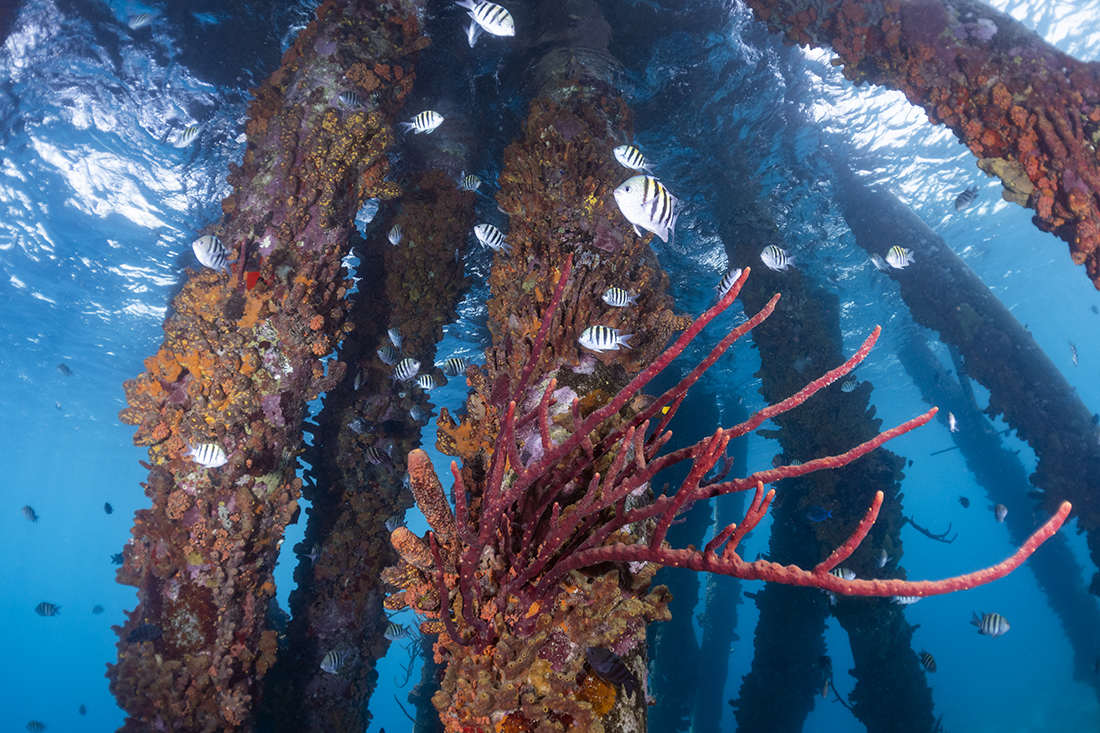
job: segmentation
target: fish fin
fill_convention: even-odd
[[[401,127],[406,131],[413,129],[416,126],[410,122],[402,122],[397,124]]]
[[[467,37],[469,45],[472,49],[474,47],[482,31],[478,23],[476,22],[471,22],[471,24],[467,30]]]
[[[616,341],[618,345],[622,345],[628,349],[632,348],[629,343],[629,339],[634,335],[632,334],[621,334],[616,337]]]
[[[633,228],[635,232],[638,237],[644,237],[645,235],[643,231],[639,226],[635,224]]]

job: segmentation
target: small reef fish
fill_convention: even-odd
[[[970,504],[970,500],[966,497],[961,495],[958,497],[958,501],[963,508],[969,508]]]
[[[402,348],[403,339],[397,328],[390,328],[387,332],[388,337],[393,346],[399,350]]]
[[[393,377],[397,380],[407,382],[412,380],[417,376],[421,363],[413,358],[409,357],[400,361],[395,367]]]
[[[601,297],[604,302],[613,307],[621,308],[636,303],[638,295],[618,287],[612,286],[607,289]]]
[[[111,561],[112,565],[118,565],[120,566],[124,564],[124,560],[123,553],[115,553],[111,555]]]
[[[788,251],[775,245],[769,245],[763,249],[760,255],[761,259],[768,268],[774,271],[785,271],[796,262],[796,257],[789,255]]]
[[[41,602],[34,609],[37,614],[44,617],[52,617],[60,614],[60,606],[47,602]]]
[[[445,376],[450,377],[456,377],[465,373],[470,362],[469,357],[453,357],[445,360],[440,366]]]
[[[631,145],[622,145],[613,149],[613,154],[615,158],[620,164],[629,169],[646,172],[651,174],[652,172],[646,160],[641,152],[635,147]]]
[[[26,519],[34,523],[37,523],[39,518],[32,507],[28,505],[21,507],[20,514]]]
[[[438,387],[443,386],[443,383],[439,381],[437,377],[430,373],[425,373],[417,376],[415,380],[416,385],[425,390],[429,391]]]
[[[495,251],[503,251],[507,253],[511,251],[511,246],[507,244],[505,236],[499,229],[490,224],[479,224],[473,228],[475,236],[481,244]]]
[[[948,412],[947,419],[948,424],[949,432],[954,433],[959,431],[958,423],[956,418],[952,412]]]
[[[381,361],[388,366],[393,366],[398,360],[401,353],[391,345],[387,344],[376,351]]]
[[[618,329],[600,325],[587,327],[578,338],[580,345],[595,352],[601,352],[609,350],[618,350],[619,346],[630,348],[629,340],[633,334],[624,334]]]
[[[848,581],[854,580],[857,578],[857,574],[853,571],[847,568],[842,567],[838,567],[829,571],[830,574],[843,580]]]
[[[65,363],[59,363],[56,368],[59,373],[63,376],[67,377],[72,376],[73,372]]]
[[[857,388],[859,384],[858,380],[853,379],[849,379],[842,382],[841,387],[842,392],[849,393],[853,391]]]
[[[309,553],[303,555],[310,560],[311,566],[316,564],[317,560],[320,556],[321,552],[321,548],[319,544],[315,543],[311,546]]]
[[[348,424],[349,428],[358,435],[361,435],[365,432],[369,432],[370,430],[367,421],[360,417],[351,420]]]
[[[978,188],[976,185],[966,189],[957,196],[954,203],[956,211],[960,211],[968,207],[977,198],[978,192]]]
[[[338,672],[344,661],[344,656],[339,650],[330,650],[323,658],[319,668],[323,671],[332,674],[334,674]]]
[[[96,604],[92,609],[92,613],[95,615],[103,614],[104,610],[103,606]]]
[[[805,515],[810,521],[819,522],[832,517],[831,510],[827,510],[819,506],[811,506],[806,510]]]
[[[933,655],[922,649],[919,656],[922,666],[930,673],[935,673],[937,670],[937,666]]]
[[[1071,354],[1072,362],[1075,367],[1078,366],[1078,353],[1075,345],[1071,340],[1069,343]]]
[[[228,463],[228,457],[224,450],[218,445],[213,443],[199,444],[192,446],[187,442],[187,448],[182,455],[201,465],[206,468],[214,468],[222,466]]]
[[[722,300],[740,277],[742,272],[742,268],[733,268],[728,271],[715,289],[717,293],[716,301]]]
[[[419,405],[414,405],[410,410],[410,415],[418,422],[426,422],[431,418],[432,414],[431,410],[426,409]]]
[[[977,626],[979,634],[989,635],[994,638],[1004,634],[1010,629],[1010,625],[1004,617],[996,613],[984,614],[980,617],[974,612],[971,624]]]
[[[882,568],[886,565],[890,558],[887,552],[884,548],[880,548],[876,555],[876,565],[878,568]]]
[[[662,183],[652,176],[640,175],[629,179],[614,190],[613,194],[623,216],[633,225],[635,232],[639,237],[643,236],[643,229],[652,232],[667,243],[674,232],[674,228],[679,213],[677,209],[678,199],[672,195]]]
[[[1002,523],[1007,516],[1008,510],[1003,504],[998,504],[991,507],[992,510],[998,523]]]
[[[364,372],[360,369],[356,374],[353,381],[353,390],[357,391],[361,386],[363,382],[364,376]]]
[[[399,516],[391,516],[386,520],[384,524],[386,528],[390,533],[394,532],[397,528],[406,526],[404,521]]]
[[[406,131],[411,130],[416,134],[423,133],[430,133],[436,129],[445,119],[440,114],[432,110],[428,110],[420,113],[413,117],[411,121],[399,123]]]
[[[105,502],[104,505],[104,509],[105,513],[109,515],[113,513],[113,508],[110,503]]]
[[[342,106],[349,108],[357,108],[363,106],[363,99],[357,92],[348,90],[341,93],[338,97],[338,103]]]
[[[131,30],[136,30],[150,25],[155,17],[154,14],[145,12],[146,13],[140,13],[129,16],[127,24]]]
[[[203,266],[217,271],[224,270],[228,271],[228,251],[217,237],[210,235],[204,235],[192,243],[192,248],[197,259]]]
[[[162,629],[155,624],[147,623],[138,626],[131,631],[127,638],[128,642],[133,642],[140,643],[152,641],[158,638],[162,635]]]
[[[877,254],[871,254],[870,260],[876,269],[881,272],[887,273],[890,269],[882,257]]]
[[[474,21],[467,29],[467,38],[470,47],[474,47],[482,32],[486,32],[494,36],[509,37],[516,35],[514,21],[508,10],[501,6],[486,0],[458,0],[457,4],[461,7],[468,10],[468,15]]]
[[[909,605],[920,601],[923,597],[913,596],[892,596],[891,601],[896,604],[903,605]]]
[[[894,245],[888,252],[885,258],[886,263],[891,267],[895,269],[902,269],[915,262],[914,256],[911,250],[897,245]]]
[[[199,123],[187,127],[180,131],[175,138],[172,144],[177,148],[182,148],[186,147],[195,141],[198,137],[202,127]]]
[[[403,230],[400,225],[396,224],[389,230],[387,237],[389,242],[393,245],[398,245],[401,241],[403,237]]]
[[[364,455],[367,461],[374,465],[385,465],[391,463],[391,458],[389,454],[372,445],[367,447],[364,451]]]
[[[586,647],[586,659],[595,674],[610,684],[623,689],[624,693],[628,696],[634,695],[639,690],[639,682],[626,666],[622,659],[611,651],[601,647]]]
[[[386,628],[383,635],[385,639],[393,641],[406,638],[410,635],[408,629],[403,625],[393,622],[391,622]]]
[[[32,720],[27,723],[26,729],[32,733],[40,733],[48,728],[45,724],[39,721]]]
[[[85,704],[81,704],[78,709],[78,713],[82,716],[86,716],[87,712]]]
[[[460,175],[458,184],[458,188],[465,191],[476,192],[482,183],[481,179],[476,174],[463,174]]]
[[[821,696],[824,700],[827,696],[829,691],[829,684],[828,680],[825,680],[822,687]]]

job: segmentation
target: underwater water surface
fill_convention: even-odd
[[[105,664],[116,657],[114,625],[136,604],[133,589],[115,583],[112,559],[128,539],[133,512],[149,505],[141,486],[145,453],[116,415],[126,405],[121,386],[159,346],[168,305],[195,259],[191,247],[196,232],[219,216],[228,163],[242,157],[248,93],[277,67],[281,53],[312,12],[305,2],[214,3],[197,0],[143,4],[113,0],[24,0],[0,49],[0,386],[0,547],[6,560],[0,579],[0,616],[8,633],[0,668],[0,730],[20,730],[36,719],[53,731],[113,731],[124,719],[106,688]],[[652,242],[681,312],[697,314],[707,305],[728,264],[715,222],[737,202],[717,172],[734,158],[781,214],[781,237],[802,268],[838,298],[845,349],[850,354],[877,323],[885,331],[857,377],[874,385],[872,403],[887,427],[928,409],[894,352],[914,326],[894,282],[874,271],[843,222],[828,156],[840,156],[869,181],[885,186],[935,230],[1029,330],[1092,412],[1100,409],[1100,296],[1059,240],[1032,227],[1029,211],[1001,200],[999,183],[979,172],[965,146],[894,92],[850,85],[830,63],[831,53],[787,48],[736,2],[727,3],[720,24],[691,24],[691,3],[683,4],[685,23],[646,38],[617,34],[612,50],[624,58],[623,82],[635,114],[636,139],[683,205],[674,240]],[[919,626],[913,644],[934,652],[938,669],[928,680],[945,731],[975,733],[1100,731],[1097,683],[1075,672],[1073,650],[1027,566],[992,585],[923,601],[906,609],[907,620]],[[907,526],[903,534],[910,579],[937,579],[999,562],[1014,549],[958,451],[941,419],[888,445],[913,463],[905,470],[905,513],[933,531],[959,533],[953,544],[934,543]],[[416,88],[416,98],[432,98],[484,124],[480,176],[492,185],[527,101],[506,79],[518,56],[500,51],[470,58],[462,80],[447,88]],[[1078,59],[1100,60],[1100,1],[999,0],[993,3]],[[700,382],[721,414],[761,407],[758,355],[745,339]],[[478,356],[489,340],[485,324],[489,257],[475,252],[465,264],[475,283],[440,348],[440,356]],[[371,729],[411,730],[399,704],[420,675],[401,685],[409,656],[395,643],[380,668]],[[738,641],[729,656],[726,699],[735,699],[752,662],[755,606],[744,597],[737,619]],[[805,731],[856,732],[864,728],[832,694],[817,699]],[[845,632],[831,619],[825,636],[838,694],[850,692],[852,659]],[[1073,523],[1062,530],[1079,563],[1065,568],[1064,583],[1087,585],[1095,570]],[[462,34],[462,13],[449,2],[432,2],[428,30]],[[1011,633],[991,640],[969,624],[973,612],[999,612],[1011,620]],[[283,607],[292,584],[290,550],[302,538],[302,524],[290,528],[276,577]],[[745,472],[767,468],[778,451],[773,441],[752,435]],[[502,96],[490,105],[471,93],[473,77],[498,79]],[[458,380],[432,397],[453,411],[465,396]],[[744,557],[767,551],[766,523],[745,541]],[[635,2],[600,2],[611,22],[631,16]],[[1032,472],[1036,457],[1011,432],[1003,439]],[[956,212],[954,198],[970,185],[979,187],[974,204]],[[193,144],[175,148],[172,141],[192,125],[202,125]],[[154,23],[132,30],[126,21],[141,12],[155,13]],[[718,337],[708,332],[685,359],[713,345]],[[44,600],[61,608],[55,616],[34,613]],[[427,50],[421,60],[427,66],[449,64]],[[727,327],[741,317],[737,306],[721,320]],[[478,212],[495,212],[490,190]],[[728,705],[723,730],[737,729]],[[39,519],[29,522],[20,509],[30,505]],[[945,346],[936,355],[950,366]]]

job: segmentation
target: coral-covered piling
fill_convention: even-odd
[[[792,42],[813,46],[829,46],[837,53],[846,77],[857,83],[867,81],[902,91],[911,103],[924,107],[931,121],[947,125],[978,159],[979,168],[1002,180],[1005,199],[1035,209],[1035,225],[1069,242],[1073,262],[1086,265],[1088,277],[1100,288],[1100,164],[1096,155],[1100,136],[1100,64],[1082,62],[1052,47],[1012,18],[976,0],[845,0],[836,3],[817,0],[746,0],[758,18]]]
[[[232,194],[221,203],[225,217],[211,229],[237,258],[232,275],[211,270],[191,272],[164,325],[166,339],[157,353],[145,361],[146,371],[125,385],[128,404],[119,419],[136,426],[135,444],[149,447],[149,480],[144,484],[153,508],[139,511],[118,580],[138,588],[139,606],[119,629],[118,662],[108,668],[112,692],[129,716],[122,730],[240,730],[250,728],[260,682],[276,658],[276,631],[264,629],[268,603],[274,592],[272,573],[285,527],[295,518],[302,483],[295,477],[305,403],[346,378],[345,364],[321,361],[347,332],[343,322],[348,287],[341,265],[355,212],[367,197],[394,198],[400,189],[384,179],[389,169],[384,154],[394,137],[387,121],[411,86],[413,57],[428,42],[418,34],[415,3],[337,3],[329,0],[287,53],[279,70],[257,90],[246,128],[248,142],[242,165],[231,165]],[[193,447],[215,444],[229,456],[226,465],[206,468],[183,455],[188,443]],[[144,623],[155,624],[163,633],[153,641],[130,641],[130,631]],[[342,92],[355,92],[363,106],[341,103]]]

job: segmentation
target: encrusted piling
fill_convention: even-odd
[[[108,669],[112,692],[128,715],[123,730],[250,731],[262,680],[274,661],[278,636],[264,624],[274,587],[272,573],[285,528],[297,515],[302,482],[296,477],[306,403],[346,379],[346,364],[323,360],[347,332],[344,320],[348,282],[341,264],[355,212],[367,197],[395,198],[401,189],[384,180],[389,169],[384,153],[394,140],[388,121],[412,85],[412,59],[428,42],[418,32],[416,3],[328,2],[284,56],[281,68],[256,91],[246,128],[248,141],[242,165],[231,165],[232,193],[222,202],[223,218],[206,232],[217,236],[237,261],[231,271],[192,270],[164,325],[166,340],[138,378],[125,383],[128,406],[119,415],[124,422],[138,426],[133,442],[149,448],[147,491],[153,508],[138,511],[118,580],[138,588],[139,605],[119,628],[118,661]],[[214,444],[228,455],[225,465],[206,468],[183,455],[188,444],[195,448]]]

